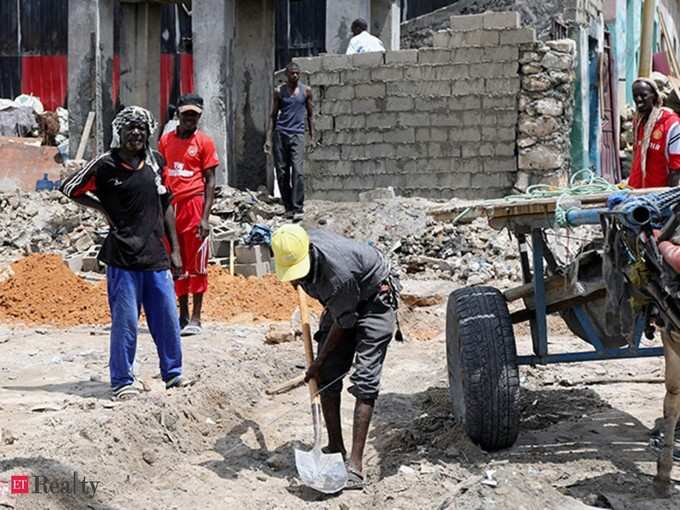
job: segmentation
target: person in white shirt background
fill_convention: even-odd
[[[351,31],[353,35],[349,43],[346,53],[348,55],[360,53],[373,52],[384,52],[385,50],[384,46],[381,40],[368,32],[368,24],[364,19],[358,18],[351,24]]]

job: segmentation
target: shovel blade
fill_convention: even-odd
[[[295,457],[298,474],[304,484],[320,492],[328,494],[334,494],[344,489],[347,483],[348,477],[343,459],[341,453],[325,454],[319,448],[315,448],[310,451],[295,450]]]

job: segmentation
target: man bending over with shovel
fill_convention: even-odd
[[[348,390],[356,399],[354,415],[351,456],[346,462],[348,474],[347,489],[362,489],[364,484],[362,459],[375,402],[379,391],[380,377],[388,345],[395,333],[397,300],[400,286],[397,277],[391,274],[389,263],[378,250],[366,243],[357,242],[327,231],[315,230],[306,231],[298,225],[284,225],[273,234],[272,242],[277,276],[283,281],[302,286],[306,293],[322,303],[324,310],[315,338],[318,342],[317,357],[306,372],[306,380],[313,378],[319,381],[321,404],[330,443],[323,449],[323,453],[340,453],[346,457],[340,418],[342,379],[356,362]]]

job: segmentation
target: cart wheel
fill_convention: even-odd
[[[500,291],[492,287],[461,288],[451,293],[448,300],[446,321],[447,361],[449,377],[449,393],[456,418],[463,422],[465,430],[470,439],[486,451],[494,451],[512,446],[517,439],[519,428],[519,376],[516,358],[516,347],[512,324],[506,301]]]

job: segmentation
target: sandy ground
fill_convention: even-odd
[[[203,335],[184,340],[186,373],[200,377],[193,387],[166,393],[157,375],[157,360],[149,334],[141,334],[138,350],[138,373],[151,389],[133,402],[112,402],[109,397],[107,358],[108,338],[106,328],[46,329],[0,326],[0,481],[8,482],[12,475],[44,476],[52,480],[72,480],[74,470],[80,479],[99,482],[95,495],[49,494],[10,495],[6,484],[0,483],[0,508],[35,509],[228,509],[362,509],[580,509],[593,507],[636,510],[680,508],[680,492],[672,500],[654,500],[651,485],[656,455],[647,447],[649,430],[661,412],[663,385],[635,380],[661,380],[663,363],[659,358],[522,368],[522,427],[518,443],[509,450],[487,455],[468,441],[449,413],[442,304],[418,311],[429,319],[427,339],[391,345],[365,459],[369,486],[362,492],[347,492],[330,498],[298,485],[293,454],[294,447],[310,448],[312,433],[306,389],[301,387],[285,395],[268,397],[263,390],[300,372],[304,356],[301,342],[264,345],[265,326],[208,324]],[[555,321],[551,321],[551,344],[559,348],[585,347]],[[347,438],[351,437],[352,398],[345,392],[343,423]],[[526,353],[531,345],[525,329],[517,329],[519,349]],[[497,487],[481,483],[489,470]]]

